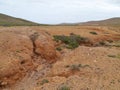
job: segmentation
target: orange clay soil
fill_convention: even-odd
[[[111,30],[107,27],[82,26],[39,26],[35,27],[0,27],[0,90],[119,90],[120,88],[120,33],[113,30]],[[73,50],[70,50],[65,48],[64,47],[62,51],[56,51],[55,43],[52,39],[52,35],[70,35],[68,34],[72,33],[80,35],[88,38],[94,43],[111,40],[113,41],[110,46],[98,46],[94,47],[92,46],[90,47],[82,45],[77,48]],[[89,32],[96,32],[97,34],[98,35],[94,35]],[[68,88],[66,89],[61,89],[63,88]]]

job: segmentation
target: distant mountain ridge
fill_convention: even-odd
[[[42,25],[31,21],[25,20],[20,18],[16,18],[8,15],[2,14],[0,12],[0,26],[31,26]]]
[[[120,25],[120,17],[115,17],[117,18],[112,18],[104,20],[96,21],[91,21],[83,23],[80,24],[82,25],[117,25],[115,26]]]
[[[47,24],[41,24],[26,20],[20,18],[16,18],[11,16],[0,13],[0,26],[34,26],[45,25],[49,25]],[[66,23],[56,24],[59,25],[67,25],[65,26],[70,25],[68,26],[74,25],[72,26],[77,25],[92,25],[99,26],[100,25],[107,26],[105,25],[112,26],[110,25],[115,26],[120,26],[120,17],[114,17],[116,18],[104,19],[106,20],[92,21],[85,22],[71,23]]]
[[[58,25],[96,25],[97,26],[102,25],[106,25],[104,26],[109,25],[116,26],[120,26],[120,17],[116,17],[114,18],[106,19],[106,20],[92,21],[85,22],[75,23],[62,23]]]

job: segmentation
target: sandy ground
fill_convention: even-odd
[[[32,30],[39,32],[42,30],[46,33],[52,35],[68,35],[71,33],[78,34],[82,36],[86,37],[95,42],[102,41],[111,40],[115,41],[109,46],[100,46],[94,47],[80,46],[77,48],[73,50],[64,49],[59,53],[61,54],[59,58],[56,62],[51,64],[51,63],[44,62],[44,60],[45,59],[39,59],[43,57],[38,57],[33,59],[36,60],[40,60],[40,64],[34,69],[30,69],[23,78],[14,84],[8,87],[4,87],[0,89],[3,90],[120,90],[120,46],[119,48],[120,42],[120,34],[119,32],[115,30],[111,30],[107,27],[103,27],[83,26],[42,26],[38,27],[10,27],[6,28],[2,27],[1,26],[0,31],[9,30],[15,31],[18,30],[24,31],[25,29],[28,32]],[[97,33],[97,35],[93,35],[89,32],[93,32],[93,31]],[[0,61],[5,59],[0,56]]]

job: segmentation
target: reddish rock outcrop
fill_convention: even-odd
[[[43,31],[37,32],[33,30],[31,31],[32,30],[17,31],[19,30],[14,31],[10,30],[3,30],[5,31],[0,31],[0,86],[2,86],[12,84],[19,80],[26,75],[27,72],[34,69],[36,66],[34,64],[34,60],[36,59],[32,57],[36,56],[37,58],[37,56],[42,58],[51,63],[51,62],[55,62],[57,57],[58,57],[57,53],[55,49],[54,44],[50,36],[48,35],[44,32]]]
[[[46,34],[43,34],[39,35],[37,39],[36,39],[34,43],[35,43],[36,48],[35,52],[40,55],[42,55],[40,56],[51,62],[55,62],[53,61],[55,60],[57,56],[57,52],[56,52],[53,40],[47,35]]]

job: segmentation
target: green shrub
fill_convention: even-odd
[[[59,35],[55,35],[53,36],[55,41],[57,41],[55,42],[61,41],[67,45],[65,46],[69,49],[74,49],[78,47],[81,43],[84,43],[88,41],[88,39],[80,36],[80,35],[71,34],[70,36]]]
[[[91,34],[96,35],[98,34],[95,32],[90,32]]]

